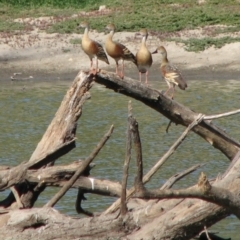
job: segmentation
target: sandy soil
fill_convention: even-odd
[[[28,79],[30,75],[35,79],[50,79],[54,76],[62,79],[71,78],[81,69],[88,69],[90,63],[88,58],[83,52],[79,44],[71,44],[70,39],[79,39],[83,36],[80,34],[48,34],[36,24],[37,19],[31,20],[32,28],[28,31],[19,32],[13,35],[5,33],[0,33],[0,66],[1,80],[13,78],[20,79]],[[180,68],[181,70],[189,73],[192,78],[206,78],[209,72],[214,73],[221,78],[225,78],[240,79],[240,42],[226,45],[220,49],[216,49],[212,47],[202,52],[197,53],[185,51],[184,46],[173,42],[169,42],[161,41],[161,36],[151,35],[151,32],[148,41],[148,46],[151,51],[155,50],[157,46],[162,45],[166,47],[170,61]],[[118,32],[114,35],[114,39],[124,44],[135,54],[138,50],[141,40],[138,34],[129,32]],[[186,31],[178,32],[178,37],[186,38],[191,37],[204,37],[210,29],[199,29],[192,31]],[[90,31],[90,37],[97,40],[103,44],[106,37],[104,33],[99,33],[95,31]],[[115,64],[113,60],[109,58],[110,62],[110,66],[100,61],[100,68],[108,70],[114,70]],[[153,55],[154,65],[155,70],[160,63],[158,54]],[[128,63],[125,68],[135,68],[134,64]],[[23,73],[17,76],[16,73]],[[238,37],[240,33],[235,33]]]

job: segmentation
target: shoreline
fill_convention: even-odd
[[[32,80],[51,80],[55,79],[66,80],[73,80],[80,69],[88,71],[90,63],[89,59],[82,50],[80,44],[71,44],[70,41],[76,39],[80,40],[83,34],[50,34],[36,29],[29,32],[17,35],[13,35],[8,42],[0,41],[0,64],[1,66],[0,71],[1,77],[0,81],[5,80],[11,80],[15,73],[22,73],[20,78],[27,78],[32,75]],[[150,35],[147,42],[147,46],[151,52],[155,50],[157,46],[163,45],[167,50],[169,60],[180,69],[187,80],[218,80],[231,79],[240,80],[240,42],[228,44],[219,49],[211,47],[201,52],[188,52],[184,49],[184,45],[173,42],[161,42],[160,39]],[[137,33],[125,32],[117,32],[114,36],[114,40],[118,41],[126,46],[135,54],[140,46],[141,40]],[[115,71],[115,61],[109,57],[110,66],[99,60],[99,68],[109,71]],[[107,35],[100,33],[92,30],[89,34],[91,38],[96,40],[103,44]],[[153,65],[150,70],[150,77],[152,72],[159,71],[160,57],[158,54],[153,54]],[[138,79],[138,69],[132,64],[126,63],[126,73],[136,71],[136,79]]]

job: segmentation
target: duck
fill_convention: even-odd
[[[105,43],[105,47],[107,54],[115,60],[116,64],[116,74],[122,78],[124,78],[124,61],[130,61],[137,65],[136,59],[134,55],[127,47],[122,44],[118,42],[113,41],[113,36],[115,32],[115,25],[112,23],[111,23],[106,26],[106,30],[110,32],[109,33],[106,39]],[[122,69],[120,73],[119,69],[119,63],[118,65],[119,60],[122,60]]]
[[[151,53],[154,54],[159,52],[161,55],[161,59],[160,70],[162,75],[164,79],[167,83],[168,84],[168,88],[166,92],[165,91],[165,96],[172,88],[172,93],[171,97],[173,100],[175,89],[176,84],[180,89],[185,90],[187,87],[187,83],[184,78],[183,78],[181,73],[178,69],[177,67],[170,63],[167,56],[167,52],[165,48],[166,47],[160,46],[153,52]]]
[[[99,70],[98,69],[98,60],[100,60],[106,63],[107,64],[109,64],[109,61],[106,53],[102,45],[98,42],[89,38],[89,26],[88,22],[83,22],[79,24],[79,28],[80,27],[85,29],[84,32],[82,39],[82,48],[86,55],[88,55],[88,56],[90,60],[90,73],[96,75]],[[93,65],[93,61],[94,57],[96,60],[96,68],[94,69]]]
[[[140,48],[136,54],[137,68],[138,66],[139,74],[139,81],[142,82],[142,74],[146,73],[145,74],[145,84],[149,85],[148,84],[148,75],[149,71],[148,71],[152,64],[153,63],[152,56],[151,52],[148,49],[146,45],[146,42],[148,37],[148,33],[147,29],[142,29],[138,32],[142,35],[142,40]]]

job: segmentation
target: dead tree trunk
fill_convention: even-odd
[[[69,186],[77,188],[83,192],[89,192],[102,195],[120,197],[125,194],[124,201],[132,196],[127,202],[127,209],[124,205],[124,214],[119,216],[120,205],[116,205],[105,213],[88,218],[77,219],[65,216],[51,208],[39,208],[10,210],[16,200],[10,196],[1,202],[0,219],[1,234],[3,238],[32,239],[32,236],[37,236],[42,239],[62,239],[66,238],[101,239],[106,239],[106,233],[109,238],[120,239],[190,239],[195,236],[206,226],[210,226],[229,215],[234,214],[239,218],[240,206],[239,196],[240,172],[240,144],[214,125],[204,115],[196,113],[184,106],[166,97],[155,89],[149,88],[135,80],[127,78],[121,79],[114,74],[102,71],[95,76],[80,72],[73,82],[53,120],[28,162],[23,163],[13,168],[0,166],[0,190],[12,187],[16,198],[20,195],[19,200],[23,208],[32,207],[38,196],[47,186],[63,187],[73,176],[77,176],[82,171],[81,164],[87,167],[80,177],[76,177]],[[210,181],[202,174],[197,185],[178,191],[164,188],[150,191],[141,184],[150,180],[142,176],[142,165],[140,141],[140,137],[137,132],[133,140],[137,154],[137,187],[122,191],[121,184],[110,181],[94,179],[88,177],[91,167],[87,166],[86,162],[78,162],[65,166],[52,166],[57,159],[75,147],[75,136],[77,125],[77,121],[81,114],[83,102],[89,97],[88,91],[91,87],[93,80],[109,88],[138,100],[162,114],[177,124],[188,126],[186,133],[173,148],[175,150],[191,129],[212,145],[223,153],[232,161],[229,167],[223,175],[214,181]],[[29,185],[28,191],[22,191],[27,181]],[[155,170],[162,166],[159,161]],[[127,176],[124,177],[124,185],[126,185]],[[166,161],[168,153],[164,160]]]

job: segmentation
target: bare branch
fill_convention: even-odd
[[[195,121],[192,122],[185,130],[179,138],[170,148],[164,155],[153,167],[143,178],[143,184],[147,183],[151,178],[164,163],[173,153],[183,141],[191,129],[195,126],[200,122],[201,122],[204,115],[200,114],[199,114]],[[118,209],[120,204],[120,200],[119,199],[113,203],[103,214],[106,214],[114,212]],[[128,191],[127,198],[128,200],[135,191],[135,187],[133,187]]]
[[[33,167],[38,168],[46,164],[44,159],[50,154],[48,153],[54,153],[58,149],[60,154],[52,155],[50,161],[53,161],[68,152],[75,147],[75,138],[77,126],[77,121],[81,115],[83,105],[86,100],[90,98],[89,90],[92,85],[93,79],[92,75],[87,74],[81,70],[74,80],[71,86],[67,92],[60,106],[53,119],[42,138],[38,144],[29,161],[28,165],[33,168]],[[66,147],[65,152],[64,149],[65,145]],[[61,147],[63,149],[61,152]]]
[[[236,110],[220,114],[213,115],[209,115],[204,117],[204,120],[209,120],[216,119],[224,117],[226,117],[240,113],[240,109],[238,109]]]
[[[57,202],[67,191],[74,183],[81,174],[93,160],[104,145],[111,135],[111,134],[113,131],[113,125],[112,125],[109,130],[104,136],[87,159],[86,159],[82,165],[75,173],[71,178],[63,187],[48,203],[43,206],[46,207],[50,207],[54,206]]]
[[[152,108],[163,115],[176,124],[180,124],[184,126],[187,126],[195,120],[198,114],[190,109],[167,97],[155,89],[150,88],[136,80],[126,77],[124,79],[120,79],[114,74],[106,71],[102,71],[96,75],[95,81],[100,84],[104,85],[109,88],[117,92],[136,99],[142,102],[148,106]],[[199,125],[195,126],[192,130],[197,134],[206,140],[211,145],[218,149],[230,159],[233,158],[240,148],[240,143],[230,137],[224,132],[213,124],[208,121],[202,121]]]
[[[132,137],[135,148],[136,155],[136,159],[137,171],[135,179],[135,184],[134,184],[136,189],[140,189],[143,188],[143,169],[142,154],[142,150],[140,137],[138,129],[138,123],[135,118],[132,117],[131,122],[131,127]]]
[[[82,200],[86,200],[86,198],[84,196],[84,191],[83,191],[80,189],[78,189],[77,200],[76,198],[75,208],[78,214],[82,213],[83,214],[91,217],[92,215],[93,217],[93,213],[89,212],[91,211],[84,210],[81,206],[81,204]]]
[[[149,199],[153,199],[176,198],[196,198],[204,200],[218,205],[230,210],[232,214],[236,215],[240,220],[240,203],[239,199],[235,197],[234,193],[230,192],[229,190],[225,189],[219,187],[211,186],[205,174],[201,173],[198,181],[198,185],[185,189],[174,190],[170,189],[161,190],[157,189],[153,190],[149,190],[143,189],[135,194],[135,197],[140,198]]]
[[[131,101],[129,101],[128,108],[128,125],[127,134],[126,151],[126,155],[124,165],[122,182],[122,186],[121,201],[121,215],[125,215],[127,213],[126,198],[126,191],[128,175],[129,164],[131,159],[131,125],[132,111]]]
[[[169,179],[168,179],[160,189],[162,190],[166,189],[170,189],[176,182],[184,177],[189,174],[193,172],[204,165],[205,164],[198,164],[196,165],[195,165],[191,167],[180,173],[175,174]]]

